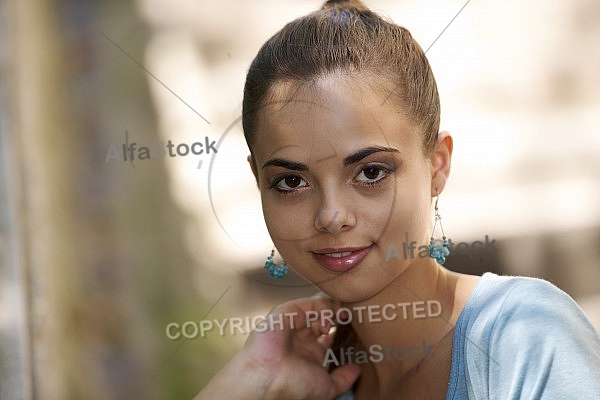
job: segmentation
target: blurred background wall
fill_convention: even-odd
[[[292,274],[282,283],[271,283],[260,267],[272,247],[262,220],[258,193],[247,165],[240,121],[242,91],[246,69],[262,43],[288,21],[320,7],[320,1],[296,0],[217,1],[1,0],[0,11],[0,399],[137,399],[190,398],[242,347],[246,335],[219,335],[215,329],[203,338],[171,340],[164,331],[169,323],[261,315],[280,302],[317,291]],[[450,256],[446,265],[455,270],[479,274],[487,271],[547,278],[574,297],[600,330],[600,115],[600,3],[594,0],[470,1],[444,32],[466,1],[408,1],[374,0],[365,3],[411,31],[427,52],[436,77],[442,102],[442,128],[454,134],[455,146],[450,183],[439,201],[446,233],[456,242],[495,239],[498,252]],[[120,153],[125,142],[149,147],[156,140],[184,143],[218,141],[218,153],[124,162],[109,158],[111,145]]]

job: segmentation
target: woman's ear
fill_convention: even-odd
[[[257,185],[258,187],[258,177],[257,173],[256,164],[252,155],[251,153],[249,156],[248,154],[247,160],[250,166],[252,172],[255,177]]]
[[[449,176],[451,164],[451,159],[453,148],[453,139],[449,132],[444,131],[439,133],[435,148],[430,158],[431,161],[432,171],[431,189],[432,197],[439,195],[443,190]]]

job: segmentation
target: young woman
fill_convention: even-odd
[[[243,128],[250,151],[249,162],[259,188],[267,227],[277,250],[293,269],[324,292],[312,298],[295,300],[278,306],[271,312],[269,329],[252,334],[243,350],[203,389],[196,399],[565,399],[600,399],[600,339],[578,306],[567,294],[543,280],[485,274],[481,277],[454,273],[442,267],[443,257],[433,258],[436,250],[443,254],[445,246],[430,245],[432,226],[431,205],[444,188],[450,172],[453,142],[449,132],[439,132],[440,108],[435,80],[424,53],[407,30],[378,16],[358,1],[329,1],[318,11],[291,22],[264,44],[250,67],[245,86]]]

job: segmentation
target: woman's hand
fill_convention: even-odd
[[[321,319],[321,312],[327,310],[337,312],[339,306],[323,294],[318,294],[310,298],[294,300],[275,307],[266,318],[267,329],[263,332],[254,331],[250,336],[245,346],[236,356],[209,384],[196,399],[204,399],[223,398],[224,392],[220,392],[218,388],[227,389],[229,399],[232,392],[245,399],[323,399],[330,400],[350,389],[360,374],[360,367],[356,365],[341,366],[330,373],[323,365],[327,351],[332,343],[332,335],[328,335],[332,324]],[[319,317],[308,325],[306,316],[310,311],[318,313]],[[283,330],[279,324],[270,321],[283,321]]]

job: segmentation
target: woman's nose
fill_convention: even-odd
[[[321,202],[315,219],[314,226],[317,231],[324,232],[328,232],[334,234],[351,229],[356,223],[356,219],[351,207],[350,199],[345,199],[343,195],[336,189],[332,189],[322,195]]]

